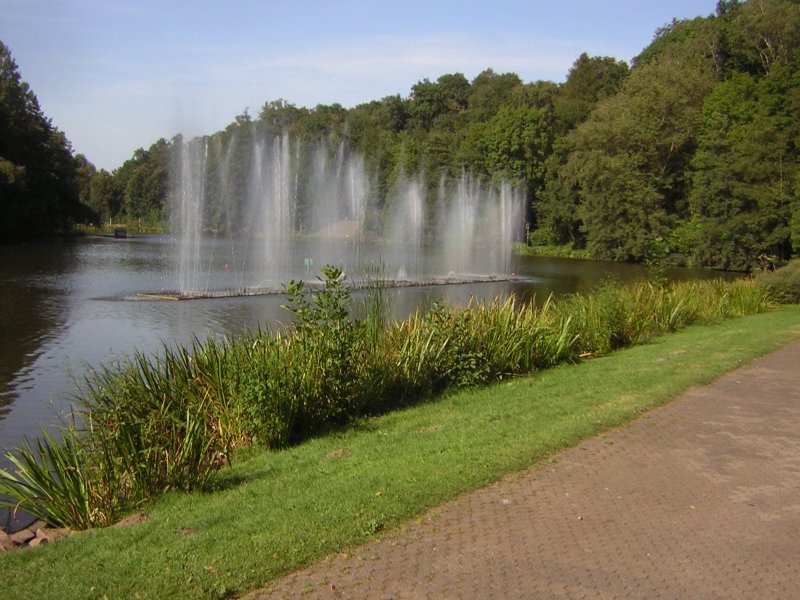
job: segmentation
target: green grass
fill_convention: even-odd
[[[534,377],[516,379],[487,388],[448,395],[437,401],[360,422],[355,428],[321,437],[281,452],[251,450],[219,475],[219,489],[213,493],[168,494],[149,509],[150,519],[135,526],[91,530],[42,548],[0,555],[0,587],[5,598],[216,598],[246,593],[291,570],[407,521],[427,508],[533,464],[600,431],[615,427],[675,397],[690,387],[703,384],[800,336],[800,307],[792,306],[765,313],[687,329],[605,357],[547,370]],[[327,453],[343,448],[348,455],[329,459]]]
[[[592,257],[587,249],[574,249],[571,244],[561,245],[535,245],[529,246],[523,243],[514,243],[514,253],[521,256],[553,257],[558,258],[567,258],[587,260],[592,260]]]

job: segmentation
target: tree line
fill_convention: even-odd
[[[44,115],[35,95],[26,82],[21,80],[17,67],[7,47],[0,41],[0,216],[0,240],[9,240],[25,236],[49,234],[68,231],[74,221],[89,218],[89,212],[79,199],[79,183],[76,177],[76,164],[69,141]]]
[[[247,140],[264,133],[290,134],[297,144],[323,143],[362,154],[371,179],[375,206],[381,207],[398,181],[407,176],[423,177],[431,199],[435,198],[443,174],[454,176],[465,172],[488,181],[509,180],[527,189],[527,217],[533,244],[579,248],[595,258],[623,261],[671,260],[675,263],[748,270],[800,252],[800,0],[722,0],[713,15],[672,22],[657,31],[651,44],[629,64],[614,58],[579,56],[563,83],[522,81],[518,75],[486,70],[470,81],[459,72],[417,82],[407,96],[393,95],[348,109],[337,104],[303,108],[282,100],[267,102],[254,117],[246,110],[224,129],[207,137],[212,151],[209,161],[234,161],[242,182],[254,157]],[[96,169],[83,156],[60,158],[75,170],[69,181],[79,200],[66,193],[63,214],[97,222],[164,222],[171,196],[170,165],[182,140],[178,137],[139,150],[113,173]],[[22,160],[8,153],[6,144],[0,146],[0,186],[4,200]],[[60,138],[68,156],[69,147],[62,135],[50,126],[50,138]],[[0,100],[7,104],[5,82]]]

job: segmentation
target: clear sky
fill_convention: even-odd
[[[42,110],[87,158],[100,168],[115,169],[136,150],[179,133],[189,136],[211,133],[223,128],[246,109],[255,117],[265,102],[281,98],[299,106],[339,103],[346,107],[395,94],[408,95],[413,84],[426,77],[433,80],[445,73],[461,72],[470,80],[489,66],[497,72],[515,72],[526,82],[540,80],[563,81],[572,63],[583,52],[629,61],[650,43],[656,29],[674,19],[708,15],[715,11],[716,0],[336,0],[0,0],[0,38],[10,49],[22,76],[38,97]]]

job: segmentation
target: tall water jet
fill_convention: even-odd
[[[333,153],[323,144],[318,145],[313,152],[311,172],[307,197],[311,222],[311,237],[314,241],[311,253],[346,270],[353,270],[362,266],[365,259],[362,252],[363,240],[363,227],[369,190],[368,180],[365,173],[363,157],[348,152],[343,143],[339,143]]]
[[[290,142],[288,134],[270,140],[266,139],[254,139],[252,170],[248,192],[248,200],[253,216],[249,233],[257,272],[257,281],[253,282],[257,287],[268,288],[278,288],[288,277],[290,271],[288,242],[292,233],[293,221],[294,191],[290,155]]]
[[[427,275],[422,258],[423,233],[425,225],[424,218],[425,192],[421,178],[408,179],[403,177],[396,187],[384,227],[384,236],[387,244],[386,253],[388,275],[404,280],[419,278]]]
[[[201,247],[203,224],[203,218],[206,196],[206,167],[208,150],[206,138],[196,138],[180,145],[178,150],[176,191],[174,197],[175,204],[171,212],[171,223],[173,235],[177,236],[176,255],[177,271],[176,275],[178,291],[183,294],[199,289],[204,278],[202,264]]]
[[[377,215],[379,199],[368,175],[363,156],[343,143],[316,143],[284,133],[276,135],[255,124],[247,124],[222,137],[196,139],[176,146],[172,220],[176,243],[177,292],[190,297],[278,291],[288,279],[309,278],[325,264],[334,264],[346,270],[351,281],[357,282],[361,271],[377,260],[384,263],[383,276],[409,284],[442,281],[479,281],[489,277],[508,277],[511,273],[511,244],[521,236],[524,192],[508,184],[489,185],[463,172],[455,181],[442,177],[438,194],[429,193],[423,175],[401,177],[384,204],[381,232],[371,220],[369,230],[366,214]]]
[[[482,274],[504,276],[511,274],[511,250],[513,242],[521,238],[520,226],[524,205],[524,195],[520,189],[514,188],[507,182],[502,183],[499,188],[481,183],[478,179],[463,173],[456,183],[450,190],[444,182],[440,186],[440,200],[437,233],[442,241],[442,255],[441,270],[449,276],[462,277]]]
[[[525,196],[522,189],[513,187],[509,182],[504,181],[500,188],[497,205],[494,211],[496,221],[492,226],[497,232],[498,240],[494,247],[495,256],[494,263],[500,273],[510,273],[512,268],[512,254],[510,250],[514,243],[524,239],[524,233],[522,227],[525,211],[524,205],[525,201]]]
[[[443,262],[440,268],[449,276],[462,276],[475,273],[475,231],[480,193],[478,181],[462,173],[452,192],[448,193],[444,181],[440,185],[440,201],[438,234],[443,244]]]

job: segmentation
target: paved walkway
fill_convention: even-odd
[[[721,598],[800,599],[800,341],[787,347],[726,376],[713,385],[697,389],[624,428],[602,435],[557,456],[554,462],[519,473],[431,510],[401,532],[362,546],[280,580],[257,598],[355,598],[384,599],[419,598],[647,598],[702,599]]]

